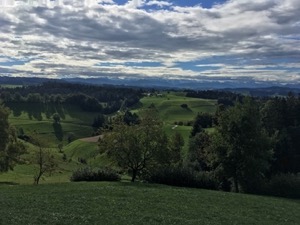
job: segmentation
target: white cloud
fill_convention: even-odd
[[[162,8],[163,7],[170,6],[174,5],[173,4],[167,1],[155,0],[150,0],[150,1],[146,3],[146,5],[151,6],[156,5],[154,6],[158,6]]]
[[[130,8],[136,8],[141,7],[145,4],[146,0],[128,0],[127,5],[126,3],[125,7]]]
[[[200,76],[219,77],[238,77],[243,76],[258,79],[299,80],[300,75],[299,66],[295,61],[300,61],[300,18],[297,14],[300,10],[300,0],[287,0],[283,1],[275,0],[234,0],[206,9],[200,6],[188,7],[171,6],[171,2],[154,0],[131,0],[121,7],[111,0],[93,1],[79,1],[66,0],[61,2],[55,7],[37,7],[19,6],[3,9],[0,14],[0,53],[2,62],[9,57],[20,59],[31,59],[26,64],[13,66],[8,72],[7,66],[0,67],[0,74],[12,73],[21,75],[35,73],[41,76],[75,76],[84,75],[99,76],[116,73],[128,76],[139,76],[195,77]],[[212,56],[233,58],[242,61],[243,70],[225,62],[210,62],[205,65],[195,62],[195,67],[222,67],[209,70],[193,70],[189,68],[179,68],[178,62],[191,62],[212,57]],[[124,63],[141,60],[151,62],[160,62],[162,66],[156,67],[132,67]],[[142,8],[146,5],[168,6],[171,8],[146,11]],[[282,69],[261,68],[270,64],[270,60],[278,61]],[[122,66],[108,67],[93,66],[102,62],[120,63]]]

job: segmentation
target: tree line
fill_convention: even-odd
[[[110,114],[116,112],[122,107],[130,107],[139,102],[143,92],[141,89],[125,88],[110,86],[100,86],[79,84],[75,84],[59,82],[47,82],[40,85],[35,85],[12,88],[0,88],[0,97],[5,104],[16,103],[21,103],[50,104],[71,104],[79,105],[84,110],[90,112],[101,112],[105,114]]]

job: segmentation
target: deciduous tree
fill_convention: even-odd
[[[32,163],[35,165],[34,184],[39,184],[40,179],[42,178],[44,174],[48,173],[50,175],[55,171],[58,165],[53,154],[51,154],[50,150],[45,148],[44,146],[45,146],[37,136],[36,135],[32,141],[32,143],[36,145],[38,149],[35,151],[32,159]]]
[[[129,126],[121,121],[115,122],[112,132],[106,132],[101,140],[100,138],[99,145],[101,152],[105,152],[123,168],[131,170],[132,176],[131,180],[133,183],[140,172],[157,164],[167,163],[170,159],[169,157],[168,140],[162,129],[162,125],[159,121],[153,109],[145,113],[141,117],[141,121],[139,125],[133,125]]]
[[[26,152],[25,146],[17,139],[17,137],[16,132],[14,128],[10,126],[9,121],[8,123],[9,110],[6,108],[1,104],[0,105],[0,172],[7,172],[8,170],[12,170],[13,168],[20,159],[20,155]]]
[[[210,149],[211,156],[210,161],[217,172],[224,174],[222,175],[233,180],[235,191],[239,193],[239,187],[242,187],[244,191],[251,192],[253,188],[255,188],[259,181],[264,175],[264,173],[268,170],[270,161],[272,156],[272,140],[263,129],[261,123],[258,105],[254,101],[247,97],[242,104],[238,103],[225,111],[220,118],[216,133],[213,137],[212,143]]]

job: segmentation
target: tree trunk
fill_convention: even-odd
[[[137,170],[135,169],[133,170],[132,171],[132,177],[131,182],[134,182],[136,178],[137,174]]]
[[[38,175],[34,177],[34,184],[38,185],[39,183],[39,181],[42,175],[40,172]]]
[[[234,180],[235,192],[238,193],[239,193],[239,189],[237,177],[235,175]]]

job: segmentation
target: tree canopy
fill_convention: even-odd
[[[24,153],[25,153],[25,146],[19,141],[17,139],[16,133],[14,128],[10,126],[9,121],[8,123],[9,110],[6,108],[1,104],[0,105],[0,172],[7,172],[8,170],[12,170],[13,168],[19,160],[19,156]]]
[[[232,179],[234,184],[235,189],[238,193],[241,186],[246,191],[250,191],[251,187],[256,187],[256,183],[262,178],[269,167],[269,163],[272,157],[272,139],[267,134],[263,128],[261,123],[258,105],[254,101],[249,98],[246,98],[243,104],[239,103],[225,111],[220,118],[219,125],[215,134],[212,138],[212,141],[210,147],[211,158],[210,159],[213,166],[218,172],[227,178]]]
[[[176,156],[168,146],[168,138],[162,129],[162,125],[155,114],[152,109],[142,115],[141,118],[140,124],[134,124],[128,125],[121,120],[120,121],[116,121],[111,132],[106,132],[103,137],[99,142],[100,151],[105,152],[118,163],[119,166],[125,169],[129,169],[132,175],[131,181],[134,182],[138,174],[139,173],[157,165],[161,165],[171,163],[172,155]]]

